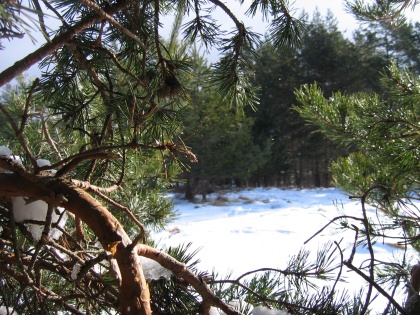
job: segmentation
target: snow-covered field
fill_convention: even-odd
[[[170,195],[174,200],[178,217],[166,230],[155,234],[154,238],[160,245],[171,246],[193,242],[192,249],[200,248],[198,255],[201,261],[199,269],[203,271],[216,270],[220,276],[232,271],[235,277],[245,272],[263,267],[270,267],[284,269],[291,256],[296,255],[306,241],[335,217],[343,214],[362,217],[361,202],[350,198],[341,191],[333,188],[323,189],[290,190],[257,188],[248,190],[220,193],[209,195],[207,203],[191,203],[182,199],[177,195]],[[321,245],[329,241],[341,241],[340,246],[344,251],[344,259],[348,259],[354,239],[354,233],[341,228],[338,224],[332,224],[304,246],[315,254]],[[394,261],[394,257],[401,257],[405,251],[388,244],[393,241],[384,239],[374,244],[375,258],[382,261]],[[359,276],[347,270],[344,273],[349,282],[343,285],[349,290],[357,290],[365,284]],[[359,248],[355,257],[354,264],[360,264],[369,257],[367,248]],[[368,215],[376,218],[380,216],[375,209],[367,207]],[[385,301],[378,297],[378,312],[385,307]],[[401,304],[404,297],[404,291],[395,299]],[[411,252],[411,258],[416,256]]]

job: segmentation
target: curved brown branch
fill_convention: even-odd
[[[222,310],[228,315],[241,315],[241,314],[225,303],[213,293],[202,278],[191,271],[184,264],[179,262],[169,255],[149,246],[140,243],[137,247],[137,254],[156,261],[165,268],[173,272],[177,276],[187,281],[201,296],[203,300],[203,303],[209,307],[214,306]]]
[[[65,175],[69,173],[73,170],[81,163],[87,160],[109,159],[114,159],[119,158],[119,155],[107,153],[103,152],[105,153],[99,153],[93,154],[86,156],[75,158],[70,162],[57,171],[55,175],[56,177],[60,177]]]
[[[102,199],[109,204],[117,209],[125,212],[130,218],[140,229],[140,236],[139,236],[142,241],[145,242],[145,229],[144,225],[140,222],[128,208],[116,202],[102,193],[100,189],[93,188],[92,184],[89,188],[90,192],[91,191]]]
[[[120,149],[136,149],[143,148],[141,149],[161,150],[165,150],[167,146],[163,145],[158,145],[154,146],[150,145],[134,143],[127,143],[129,144],[114,145],[110,145],[97,147],[86,151],[75,154],[53,164],[49,166],[44,166],[37,169],[41,170],[45,170],[56,169],[65,164],[70,162],[75,159],[84,158],[82,159],[86,160],[92,159],[90,157],[94,156],[97,154],[105,154],[109,151],[114,151]],[[112,156],[108,157],[109,158],[113,157]]]
[[[210,2],[211,2],[222,9],[229,17],[235,24],[236,27],[238,31],[238,39],[236,40],[235,47],[235,55],[234,57],[235,61],[234,63],[236,68],[238,61],[242,48],[246,33],[246,30],[244,24],[240,22],[227,6],[227,5],[222,2],[218,0],[210,0]]]
[[[94,192],[109,193],[122,188],[118,185],[113,185],[109,187],[105,188],[94,185],[87,181],[83,181],[72,179],[71,182],[77,187],[87,191],[88,190],[90,190]]]
[[[119,287],[121,302],[122,314],[129,315],[151,315],[150,300],[150,295],[137,252],[133,251],[129,246],[132,242],[117,219],[100,203],[85,191],[75,186],[69,181],[57,178],[38,176],[39,182],[35,185],[23,175],[14,173],[10,174],[0,174],[0,196],[10,196],[17,195],[26,196],[30,198],[37,198],[55,206],[59,201],[56,196],[60,195],[65,196],[66,200],[61,206],[81,219],[93,232],[97,237],[103,248],[111,252],[116,261],[121,274],[121,280]]]
[[[226,4],[218,0],[210,0],[214,5],[222,9],[229,17],[235,24],[238,30],[242,30],[244,27],[243,23],[240,22],[237,18],[232,12]]]

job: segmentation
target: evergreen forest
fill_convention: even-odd
[[[352,146],[343,146],[331,141],[318,132],[316,127],[307,123],[293,107],[298,105],[295,92],[301,85],[317,83],[327,98],[339,91],[348,94],[364,92],[377,94],[384,98],[385,92],[380,82],[391,62],[418,72],[420,68],[420,23],[407,22],[395,28],[389,21],[360,26],[349,39],[339,30],[337,21],[332,13],[322,17],[319,12],[314,12],[312,20],[308,21],[302,35],[302,44],[297,49],[285,51],[276,50],[270,41],[262,41],[257,50],[259,57],[254,60],[254,71],[252,83],[258,90],[258,105],[238,111],[227,101],[219,103],[211,89],[200,89],[207,83],[206,76],[213,69],[199,52],[193,52],[197,79],[191,93],[191,106],[184,111],[185,143],[194,149],[198,162],[189,164],[190,170],[180,177],[186,181],[186,198],[191,199],[196,194],[204,194],[218,189],[232,187],[331,187],[330,163],[339,157],[348,155],[352,150]]]

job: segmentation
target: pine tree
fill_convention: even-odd
[[[296,51],[280,52],[275,50],[270,43],[265,43],[259,47],[260,58],[256,61],[254,84],[261,88],[260,103],[256,112],[248,110],[247,114],[255,119],[253,129],[254,141],[261,146],[266,145],[271,151],[270,161],[255,173],[255,179],[260,178],[262,184],[269,185],[324,186],[329,184],[328,163],[335,157],[345,154],[345,150],[336,146],[318,133],[313,133],[313,128],[306,125],[304,121],[291,107],[297,102],[293,91],[298,85],[317,82],[327,96],[334,92],[343,91],[350,93],[364,91],[380,92],[379,83],[380,73],[386,65],[385,59],[381,58],[381,54],[374,49],[368,52],[366,47],[360,42],[355,43],[345,37],[338,29],[337,22],[330,12],[327,16],[323,17],[315,10],[313,20],[307,21],[307,25],[302,34],[302,44]]]
[[[211,305],[217,306],[229,314],[238,314],[210,290],[183,250],[164,252],[155,247],[148,238],[148,231],[163,226],[171,217],[170,205],[158,196],[161,188],[170,184],[181,157],[194,160],[195,156],[180,138],[180,113],[187,100],[184,78],[188,75],[191,65],[187,57],[162,39],[161,20],[166,16],[179,14],[189,16],[183,34],[185,43],[200,39],[207,46],[217,46],[224,56],[214,68],[212,82],[218,85],[217,93],[235,109],[255,104],[255,93],[249,82],[250,67],[249,56],[254,51],[258,38],[240,22],[223,2],[212,1],[219,11],[234,22],[236,29],[227,37],[209,13],[209,4],[205,1],[167,1],[82,1],[30,2],[25,6],[19,2],[9,1],[0,3],[1,39],[17,40],[29,31],[35,36],[41,34],[45,39],[44,44],[0,73],[0,86],[5,86],[30,66],[39,63],[43,72],[40,78],[5,88],[0,107],[3,116],[2,139],[9,148],[2,148],[0,183],[2,236],[2,255],[1,259],[2,289],[20,287],[15,295],[5,294],[1,303],[23,313],[69,312],[75,314],[119,311],[123,314],[179,313],[208,313]],[[279,30],[272,32],[274,41],[289,45],[296,44],[299,39],[299,21],[291,16],[283,1],[275,1],[260,9],[276,18],[271,25]],[[143,256],[149,258],[170,270],[174,276],[162,283],[145,275]],[[40,209],[36,217],[17,218],[13,213],[35,213],[35,205]],[[58,229],[63,236],[55,240],[50,232]],[[61,217],[68,215],[65,227],[55,217]],[[42,231],[41,235],[33,234],[33,230]]]
[[[418,200],[419,180],[418,133],[420,90],[418,74],[399,69],[394,62],[389,68],[389,74],[383,78],[382,84],[387,93],[385,99],[375,95],[361,93],[350,95],[335,93],[327,99],[318,85],[305,85],[297,92],[298,100],[302,105],[295,109],[310,122],[318,126],[327,137],[345,146],[352,146],[356,150],[347,157],[340,158],[331,165],[334,185],[348,192],[352,197],[361,199],[363,214],[365,216],[364,204],[371,204],[391,218],[392,222],[367,222],[366,217],[361,221],[365,221],[360,241],[371,249],[371,245],[377,238],[389,236],[390,231],[401,230],[399,244],[405,246],[410,245],[419,251],[418,236],[418,209],[412,202]],[[396,269],[386,270],[386,263],[373,261],[373,254],[369,267],[371,272],[368,278],[371,286],[377,284],[378,275],[374,276],[373,269],[379,270],[391,285],[397,287],[401,278],[395,276]],[[409,270],[410,265],[401,260],[398,265]],[[347,228],[353,228],[346,223]],[[409,282],[406,277],[404,283]]]
[[[197,163],[190,163],[189,171],[185,173],[186,181],[186,197],[191,200],[195,193],[202,194],[204,200],[207,193],[216,187],[230,186],[233,180],[239,185],[248,179],[257,166],[265,162],[264,155],[252,141],[251,128],[253,122],[251,118],[244,115],[242,110],[237,110],[225,101],[220,101],[215,90],[208,84],[212,71],[199,51],[192,51],[193,66],[191,87],[189,91],[190,104],[183,112],[184,132],[185,144],[193,149],[197,159]]]

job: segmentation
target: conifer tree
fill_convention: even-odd
[[[342,222],[343,226],[354,230],[361,244],[368,247],[371,254],[367,273],[356,272],[369,283],[369,288],[381,289],[384,281],[394,288],[404,285],[408,286],[409,294],[414,298],[408,300],[404,308],[391,299],[393,307],[402,314],[418,314],[418,291],[417,282],[409,279],[411,263],[404,258],[391,264],[375,261],[372,246],[378,239],[400,235],[396,241],[402,246],[411,246],[419,252],[418,235],[419,220],[418,207],[415,202],[419,200],[419,178],[418,133],[420,92],[419,77],[417,73],[412,73],[407,70],[399,69],[394,62],[389,68],[389,74],[383,78],[382,85],[387,93],[386,98],[362,93],[348,95],[338,92],[327,99],[317,84],[303,86],[296,94],[301,105],[295,109],[311,123],[316,125],[329,138],[345,146],[351,146],[355,151],[346,157],[340,158],[331,165],[334,185],[349,193],[352,198],[360,199],[362,204],[362,215],[359,220],[365,224],[358,237],[359,229],[348,222]],[[382,220],[368,221],[365,208],[367,204],[372,205],[386,215],[391,221]],[[343,264],[355,271],[350,259]],[[366,304],[373,297],[369,294]],[[384,296],[389,297],[385,291]]]
[[[186,180],[186,189],[185,194],[188,199],[192,199],[195,194],[202,194],[204,201],[207,192],[212,190],[212,186],[219,187],[225,185],[230,187],[233,180],[238,185],[248,179],[257,166],[265,162],[266,157],[252,141],[251,128],[253,122],[251,118],[244,115],[243,111],[233,108],[228,102],[218,99],[216,90],[209,83],[212,71],[203,57],[197,50],[192,50],[192,57],[193,66],[191,87],[189,91],[190,104],[183,112],[183,120],[185,128],[184,135],[186,145],[193,148],[197,159],[197,163],[191,163],[188,171],[183,176]]]
[[[148,231],[163,225],[172,216],[169,205],[151,193],[170,183],[181,157],[193,160],[197,159],[180,137],[179,113],[188,98],[183,80],[191,65],[186,56],[171,48],[162,38],[162,19],[178,13],[188,17],[182,36],[185,43],[200,40],[207,47],[216,46],[224,56],[215,66],[211,80],[218,86],[218,94],[234,108],[255,105],[255,92],[249,81],[250,67],[249,58],[256,46],[257,36],[244,26],[222,1],[189,1],[35,1],[9,1],[0,3],[1,39],[16,40],[24,36],[44,37],[43,44],[0,73],[0,86],[4,87],[29,67],[39,63],[43,75],[31,82],[5,87],[0,107],[4,120],[2,139],[8,148],[2,148],[0,183],[2,230],[2,288],[8,288],[9,292],[18,284],[19,289],[16,295],[4,294],[2,304],[22,313],[44,313],[65,311],[76,314],[118,311],[123,314],[179,313],[208,313],[212,305],[229,314],[238,314],[211,291],[183,250],[160,251],[148,238]],[[280,45],[295,45],[299,40],[300,22],[292,16],[283,1],[273,1],[261,8],[256,0],[247,13],[252,15],[261,10],[272,17],[272,39]],[[145,273],[146,257],[165,267],[173,275],[163,283]],[[219,13],[234,22],[235,30],[225,35],[215,18]],[[17,217],[19,205],[32,215],[36,204],[39,208],[39,216]],[[59,239],[52,238],[53,229],[63,233]],[[68,218],[63,228],[61,219],[65,214]],[[215,7],[219,11],[212,16],[211,12]],[[33,234],[34,229],[42,233]]]

